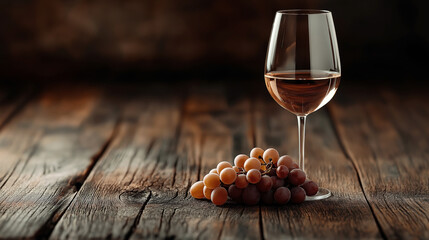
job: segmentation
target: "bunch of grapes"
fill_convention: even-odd
[[[251,150],[250,157],[244,154],[237,155],[234,160],[234,166],[230,163],[226,161],[221,162],[204,177],[202,181],[195,182],[190,189],[190,193],[194,198],[211,200],[216,205],[224,205],[229,198],[238,203],[243,203],[247,205],[255,205],[261,202],[265,204],[278,204],[283,205],[289,202],[294,203],[300,203],[304,201],[306,197],[315,195],[318,191],[318,185],[314,182],[306,179],[306,175],[293,160],[290,156],[286,155],[280,157],[278,152],[275,148],[270,148],[266,150],[256,147]]]

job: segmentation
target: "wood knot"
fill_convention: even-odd
[[[147,201],[147,200],[151,194],[149,190],[127,190],[121,193],[120,192],[119,198],[122,202],[130,204],[141,204]]]

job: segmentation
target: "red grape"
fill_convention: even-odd
[[[292,185],[298,186],[304,183],[306,179],[306,174],[300,169],[294,169],[290,171],[288,179],[289,183],[294,184]]]
[[[238,188],[243,189],[247,187],[249,183],[248,182],[246,178],[246,175],[244,174],[239,174],[236,179],[235,184],[237,187]]]
[[[270,177],[273,182],[273,184],[272,188],[275,189],[276,189],[280,187],[284,186],[285,182],[285,180],[283,179],[281,179],[276,176],[272,176]]]
[[[316,194],[317,194],[318,190],[319,189],[317,184],[315,182],[307,180],[302,186],[302,187],[305,191],[307,195],[308,196],[312,196]]]
[[[277,167],[276,172],[278,178],[284,179],[288,176],[289,172],[289,171],[288,167],[284,166],[285,165],[281,165]]]
[[[242,194],[242,198],[243,202],[247,205],[254,205],[258,203],[260,199],[260,193],[256,187],[255,185],[250,185],[244,189]]]
[[[270,191],[262,193],[261,194],[261,201],[265,204],[270,205],[274,203],[274,192],[275,191],[271,190]]]
[[[265,175],[261,177],[261,179],[257,185],[256,185],[258,190],[261,192],[267,192],[272,189],[273,183],[270,177],[266,175]]]
[[[289,200],[293,203],[301,203],[305,201],[306,194],[305,190],[301,187],[297,186],[298,187],[294,187],[290,190],[291,194],[291,199]]]
[[[277,203],[282,205],[287,203],[290,199],[291,197],[291,193],[289,189],[285,187],[280,187],[275,191],[274,195],[274,199]]]
[[[238,188],[236,185],[231,185],[228,190],[229,195],[231,199],[238,203],[240,203],[242,199],[242,197],[243,189]]]

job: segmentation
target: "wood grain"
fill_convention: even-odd
[[[12,87],[8,87],[0,86],[3,89],[0,92],[0,130],[18,113],[29,100],[33,98],[37,91],[36,89],[23,88],[18,90],[18,89]]]
[[[174,173],[177,160],[173,154],[176,143],[176,130],[180,123],[180,101],[175,98],[170,98],[161,94],[157,99],[136,95],[129,95],[123,103],[121,120],[117,135],[107,153],[97,164],[82,187],[79,193],[54,230],[52,238],[56,239],[99,238],[123,238],[129,235],[136,223],[135,221],[151,198],[155,198],[160,194],[151,192],[150,185],[159,184],[170,190],[164,198],[173,198],[175,193],[171,186],[174,182]],[[161,178],[166,181],[155,181]]]
[[[233,204],[218,208],[208,201],[197,201],[188,194],[189,187],[222,160],[231,160],[232,152],[242,151],[243,147],[248,148],[246,119],[249,107],[245,102],[226,99],[223,91],[214,88],[204,92],[191,90],[190,95],[184,105],[173,96],[150,97],[150,101],[141,100],[125,105],[126,112],[119,127],[119,132],[106,156],[99,161],[78,195],[53,232],[52,238],[133,238],[167,238],[171,237],[186,238],[233,238],[239,234],[251,239],[259,238],[259,207],[247,208]],[[143,104],[144,108],[136,108],[131,105],[139,106]]]
[[[402,97],[390,89],[375,90],[363,98],[357,89],[341,91],[328,108],[323,108],[309,116],[307,128],[306,169],[310,177],[333,192],[333,197],[322,201],[283,206],[261,206],[247,207],[230,202],[219,208],[208,201],[193,199],[188,193],[190,186],[223,160],[232,161],[235,155],[248,152],[254,146],[273,147],[296,158],[298,149],[296,119],[293,115],[282,109],[266,94],[243,92],[241,86],[214,84],[186,87],[157,85],[147,88],[108,86],[101,88],[81,87],[47,90],[28,103],[18,95],[14,98],[0,97],[0,109],[10,109],[0,113],[0,238],[103,239],[162,239],[166,238],[193,239],[280,239],[287,238],[312,239],[316,238],[371,239],[428,239],[429,170],[428,159],[429,130],[426,126],[429,111],[425,105],[429,98],[423,93]]]
[[[283,207],[262,207],[262,217],[264,229],[264,235],[266,239],[294,238],[307,239],[321,238],[326,239],[332,239],[339,236],[346,239],[355,239],[359,238],[370,239],[381,239],[377,226],[363,194],[353,165],[341,149],[333,130],[329,117],[324,108],[308,116],[307,124],[306,159],[306,171],[310,178],[317,182],[320,186],[330,189],[334,195],[328,199],[296,205],[291,204]],[[260,98],[255,105],[256,139],[256,144],[264,148],[273,147],[279,150],[280,154],[290,154],[297,162],[298,156],[298,141],[297,120],[295,116],[278,106],[272,99]]]
[[[112,109],[97,105],[99,92],[95,91],[69,88],[65,91],[47,91],[38,98],[27,105],[0,134],[0,163],[2,167],[0,173],[0,232],[2,238],[25,238],[41,236],[49,232],[49,224],[62,214],[62,212],[72,200],[93,161],[92,157],[96,155],[111,136],[116,119],[112,116]],[[42,228],[46,231],[39,232]]]
[[[232,203],[227,204],[221,207],[217,207],[207,200],[194,200],[188,193],[189,188],[195,181],[200,180],[221,161],[232,161],[232,156],[249,148],[251,137],[249,130],[249,101],[244,98],[235,99],[227,97],[223,88],[213,86],[207,89],[192,89],[185,105],[183,124],[183,129],[179,142],[178,155],[180,160],[178,166],[185,166],[176,170],[177,176],[182,176],[180,180],[176,178],[174,189],[178,189],[177,197],[172,201],[165,201],[161,196],[150,201],[144,210],[132,239],[162,238],[207,239],[232,239],[237,237],[247,239],[259,239],[261,234],[259,226],[259,214],[258,207],[246,207]],[[189,162],[196,163],[197,169],[193,169],[189,176],[183,175],[190,170],[184,171]],[[163,192],[162,188],[155,191]]]
[[[383,234],[390,239],[429,239],[429,164],[427,160],[429,156],[427,149],[429,142],[427,123],[428,114],[426,105],[429,99],[425,94],[415,95],[416,91],[409,95],[405,91],[398,95],[387,89],[365,89],[368,97],[364,98],[358,95],[361,89],[355,89],[355,91],[344,95],[332,106],[331,110],[340,139],[357,170],[366,196],[382,229]]]

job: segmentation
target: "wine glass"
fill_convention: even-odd
[[[319,109],[331,100],[339,86],[341,74],[339,54],[332,15],[330,11],[322,10],[300,10],[283,10],[276,13],[269,42],[265,67],[265,83],[273,99],[281,106],[297,116],[299,137],[299,166],[304,172],[305,127],[307,115]],[[307,200],[319,200],[329,197],[332,193],[327,189],[319,188],[319,192],[314,196],[305,198]]]

